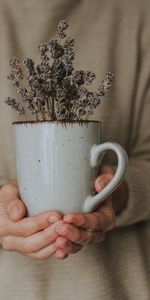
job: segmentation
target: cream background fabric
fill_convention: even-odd
[[[0,249],[0,300],[50,300],[74,300],[78,299],[87,300],[142,300],[150,300],[150,294],[150,195],[150,112],[150,5],[148,0],[128,0],[124,1],[114,0],[105,1],[101,0],[59,0],[28,0],[24,1],[14,0],[0,0],[0,97],[1,101],[0,112],[0,186],[16,176],[12,129],[11,122],[22,119],[3,102],[6,96],[16,95],[15,91],[6,78],[9,71],[8,61],[13,55],[21,58],[30,57],[38,60],[37,46],[41,42],[55,37],[56,25],[60,19],[67,19],[70,25],[70,33],[76,40],[75,48],[76,54],[75,66],[79,69],[94,70],[97,76],[97,83],[102,80],[106,71],[111,71],[116,75],[116,80],[111,91],[92,118],[103,121],[103,141],[112,141],[120,143],[127,150],[129,157],[129,166],[126,178],[130,191],[128,206],[118,218],[117,223],[117,228],[108,234],[106,241],[100,244],[85,247],[82,251],[75,255],[70,256],[67,260],[59,261],[52,259],[45,261],[35,261],[16,253],[10,253]],[[115,163],[115,158],[112,154],[107,156],[107,163]],[[29,114],[25,119],[32,119]]]

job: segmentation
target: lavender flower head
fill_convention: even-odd
[[[32,59],[26,57],[21,63],[18,58],[12,58],[10,61],[11,72],[8,77],[8,78],[16,88],[17,92],[21,99],[22,103],[17,103],[15,99],[10,97],[6,98],[5,102],[20,114],[22,115],[26,113],[25,109],[29,109],[32,115],[34,115],[37,121],[46,120],[86,120],[94,111],[101,102],[101,99],[110,88],[115,76],[111,72],[106,73],[105,77],[95,92],[89,91],[88,87],[95,79],[95,73],[91,71],[75,70],[74,67],[73,62],[75,58],[74,47],[74,39],[67,36],[66,31],[69,25],[65,19],[59,22],[57,29],[57,38],[47,43],[41,43],[38,48],[40,55],[40,63],[36,65]]]

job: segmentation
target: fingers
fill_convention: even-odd
[[[22,254],[44,259],[48,257],[53,255],[56,251],[56,247],[54,244],[54,242],[58,236],[54,229],[55,225],[62,217],[59,212],[52,211],[46,212],[33,217],[29,217],[23,218],[26,214],[26,209],[23,203],[19,198],[18,186],[17,186],[16,182],[11,182],[11,183],[4,185],[0,192],[0,243],[5,250],[10,251],[16,251]]]
[[[33,217],[23,218],[26,213],[26,209],[22,201],[18,198],[17,198],[19,193],[18,190],[17,183],[13,181],[3,186],[0,191],[0,236],[12,235],[17,236],[21,236],[25,237],[35,233],[36,232],[45,228],[51,223],[55,221],[57,221],[61,219],[61,215],[59,213],[55,212],[46,212]],[[52,219],[49,218],[51,217]]]
[[[71,253],[76,253],[83,247],[72,243],[63,237],[60,237],[56,236],[55,228],[56,224],[54,224],[54,225],[48,228],[44,231],[38,234],[34,234],[32,237],[28,238],[12,237],[13,236],[5,237],[3,240],[2,245],[5,250],[10,251],[17,251],[23,254],[24,255],[29,256],[35,259],[45,260],[52,256],[56,258],[63,259],[67,257]]]
[[[64,221],[68,223],[70,223],[76,226],[80,227],[84,229],[91,229],[94,231],[102,230],[106,230],[106,231],[113,227],[115,223],[115,217],[111,202],[111,197],[109,197],[100,208],[97,212],[92,213],[88,214],[69,214],[65,216],[64,217]],[[96,179],[95,184],[95,188],[97,192],[99,192],[112,180],[113,176],[112,174],[103,174],[105,175],[101,175]],[[104,205],[107,209],[102,208]]]
[[[16,198],[16,199],[12,200],[14,199],[9,200],[8,202],[4,204],[5,209],[9,216],[12,221],[17,221],[23,218],[24,216],[25,218],[26,212],[26,208],[22,201],[21,200]]]
[[[104,188],[105,188],[106,185],[112,180],[113,176],[112,174],[104,174],[102,175],[101,175],[96,179],[95,184],[95,189],[98,193],[99,192]]]
[[[69,254],[74,254],[80,251],[83,247],[82,245],[79,245],[71,242],[67,239],[66,238],[61,236],[57,238],[55,244],[57,249],[53,256],[58,259],[63,259],[67,258]]]
[[[27,255],[35,259],[44,260],[49,258],[55,254],[56,250],[57,250],[55,244],[53,243],[44,248],[39,251],[32,253],[30,253]],[[65,252],[62,256],[63,259],[65,256]]]
[[[106,231],[113,230],[111,229],[115,228],[116,224],[116,216],[112,207],[112,204],[109,204],[113,202],[112,201],[108,201],[108,200],[107,198],[108,203],[106,206],[106,204],[101,206],[98,210],[98,212],[96,212],[97,215],[98,213],[101,219],[102,229]]]
[[[31,235],[38,231],[42,230],[51,224],[51,218],[56,220],[59,221],[62,217],[59,213],[54,211],[49,211],[51,212],[46,212],[32,217],[28,217],[18,221],[19,222],[13,222],[6,216],[5,215],[0,217],[0,236],[8,236],[6,235],[19,236],[26,237]]]
[[[63,250],[58,249],[54,254],[53,257],[57,259],[61,259],[61,260],[66,258],[70,255],[65,253],[64,254]]]
[[[3,196],[5,196],[5,198],[12,198],[12,196],[15,197],[19,198],[19,191],[17,183],[17,181],[13,180],[3,185],[0,190],[0,194]]]
[[[83,229],[88,229],[92,228],[94,230],[99,230],[103,229],[102,226],[101,221],[99,215],[99,213],[85,214],[79,214],[75,213],[77,214],[69,214],[64,217],[64,222],[66,222],[74,225],[79,227]]]
[[[61,250],[65,253],[75,253],[79,251],[80,249],[81,251],[82,246],[71,242],[64,237],[58,237],[55,242],[56,248],[62,249]]]
[[[8,236],[3,238],[2,241],[2,248],[8,251],[16,251],[21,253],[25,255],[31,255],[32,252],[43,251],[45,250],[41,248],[44,248],[49,245],[49,251],[53,251],[52,252],[56,250],[56,248],[51,245],[50,244],[54,242],[56,239],[58,235],[56,234],[55,227],[56,227],[58,223],[56,223],[52,225],[43,230],[32,235],[28,237],[22,237]],[[46,249],[45,251],[45,257],[48,252]]]
[[[86,230],[83,230],[71,225],[72,224],[67,224],[62,221],[60,221],[60,223],[56,226],[56,230],[55,228],[57,234],[65,237],[72,242],[83,246],[92,243],[103,241],[105,237],[105,232],[101,231],[95,232],[94,233],[90,231]]]
[[[56,258],[63,259],[67,257],[71,253],[75,253],[79,251],[82,247],[82,246],[72,243],[65,238],[63,237],[58,237],[58,236],[55,231],[55,227],[58,225],[58,221],[56,225],[56,223],[52,225],[44,230],[38,233],[26,238],[9,236],[2,239],[2,245],[5,250],[10,251],[17,251],[23,254],[24,255],[29,256],[35,259],[40,259],[42,260],[47,259],[52,256]]]
[[[73,213],[66,215],[63,219],[65,223],[60,224],[56,228],[57,233],[64,236],[73,242],[82,245],[86,245],[92,242],[94,243],[104,240],[105,236],[104,230],[105,232],[115,227],[116,218],[112,206],[112,200],[111,196],[106,199],[105,204],[100,206],[100,207],[96,212],[88,214],[81,214]],[[112,180],[114,173],[113,169],[108,166],[103,166],[101,171],[104,173],[97,178],[95,182],[95,188],[98,193]]]
[[[63,237],[58,237],[55,242],[49,245],[44,248],[43,248],[39,251],[31,253],[29,253],[29,256],[36,259],[47,259],[52,256],[55,258],[60,259],[62,259],[67,258],[70,253],[75,253],[79,251],[82,247],[82,246],[72,243],[65,238]]]
[[[1,189],[0,192],[0,210],[1,214],[3,212],[7,213],[12,221],[17,221],[22,218],[26,215],[26,208],[22,201],[19,198],[19,191],[16,183],[12,181],[12,182],[9,183],[4,185]]]
[[[72,224],[72,225],[80,227],[80,228],[95,231],[103,230],[105,231],[109,230],[115,226],[116,218],[113,210],[111,205],[108,204],[107,207],[105,203],[105,206],[101,206],[98,211],[94,212],[95,213],[81,214],[74,213],[64,216],[64,222]]]

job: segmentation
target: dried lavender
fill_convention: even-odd
[[[25,114],[24,108],[22,106],[20,109],[20,106],[17,102],[16,104],[16,100],[13,98],[7,97],[5,101],[5,103],[6,103],[12,107],[14,109],[21,115]]]
[[[115,76],[110,72],[106,74],[105,78],[99,86],[97,91],[93,92],[88,90],[88,86],[93,82],[96,76],[93,71],[74,70],[73,62],[75,58],[74,49],[74,44],[75,42],[73,38],[67,36],[66,31],[68,27],[67,21],[63,20],[59,22],[57,29],[57,38],[47,43],[41,43],[38,48],[40,55],[40,63],[36,65],[32,59],[26,57],[21,63],[17,57],[10,59],[11,72],[8,77],[8,78],[17,89],[17,92],[26,108],[35,116],[36,120],[85,120],[93,113],[97,106],[101,103],[101,99],[110,88]],[[25,108],[20,106],[13,97],[7,97],[5,102],[22,115],[25,114]]]

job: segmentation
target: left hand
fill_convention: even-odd
[[[82,249],[86,245],[93,243],[98,243],[103,241],[106,236],[106,232],[111,230],[115,227],[116,221],[116,215],[125,207],[128,196],[128,190],[125,182],[123,181],[120,185],[98,208],[95,212],[91,213],[71,213],[64,216],[63,220],[59,222],[55,229],[57,234],[60,235],[55,242],[58,250],[55,252],[54,257],[56,258],[63,259],[67,257],[71,253],[75,253]],[[96,179],[95,184],[95,188],[98,193],[111,181],[114,174],[114,170],[109,166],[105,165],[101,167],[101,175]]]

